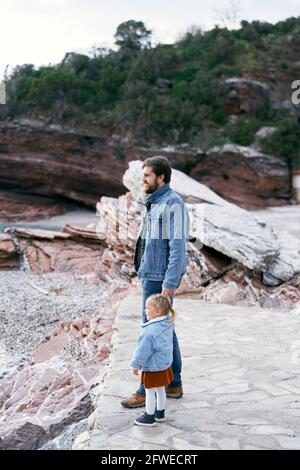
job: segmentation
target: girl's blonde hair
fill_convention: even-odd
[[[165,315],[170,315],[171,319],[172,320],[169,321],[174,322],[176,317],[176,312],[172,307],[167,297],[162,295],[163,294],[153,294],[147,298],[147,300],[151,300],[155,303],[156,307],[160,309],[161,311],[162,316]]]

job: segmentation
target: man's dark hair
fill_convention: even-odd
[[[147,167],[145,166],[151,167],[153,171],[157,176],[164,175],[164,180],[165,184],[170,182],[172,169],[169,161],[166,157],[162,156],[155,156],[153,157],[147,158],[143,163],[142,168]]]

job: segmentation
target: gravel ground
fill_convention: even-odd
[[[28,360],[36,347],[45,336],[51,333],[61,320],[81,318],[87,315],[94,314],[107,299],[105,293],[101,287],[89,284],[75,279],[74,275],[64,273],[62,274],[56,273],[50,276],[34,274],[27,271],[0,271],[0,322],[1,326],[0,335],[0,379],[7,379],[15,374],[15,367],[19,364]],[[43,293],[30,285],[31,283],[49,294]]]
[[[87,283],[75,275],[66,273],[54,273],[43,275],[31,273],[25,266],[19,271],[0,271],[0,385],[14,376],[19,365],[28,361],[32,353],[44,337],[52,332],[61,320],[81,318],[93,314],[98,311],[99,307],[109,300],[109,289]],[[62,215],[35,222],[4,223],[0,221],[0,232],[11,225],[52,230],[60,230],[66,223],[83,227],[95,227],[99,221],[99,217],[94,211],[84,210],[77,210]],[[72,449],[73,442],[76,437],[87,429],[87,418],[66,428],[60,436],[48,442],[40,449],[58,449],[63,450]],[[76,351],[71,343],[65,353],[65,359],[68,360],[68,354],[73,361],[76,356]]]
[[[61,274],[40,275],[25,271],[0,271],[0,322],[1,326],[0,335],[0,384],[13,377],[19,365],[28,361],[36,347],[45,336],[51,333],[61,320],[80,318],[93,314],[108,300],[108,292],[104,291],[102,287],[88,284],[75,278],[74,275],[65,273]],[[51,441],[47,442],[40,450],[67,450],[72,449],[72,445],[76,437],[87,429],[87,420],[85,419],[66,428],[61,435]],[[33,285],[48,293],[48,295],[39,291]],[[74,351],[71,351],[72,360],[74,360]]]
[[[84,419],[77,423],[75,423],[67,427],[61,435],[51,441],[47,442],[44,446],[37,450],[72,450],[72,446],[77,436],[84,432],[88,429],[88,419]]]

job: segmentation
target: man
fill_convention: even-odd
[[[144,324],[147,320],[145,314],[145,304],[148,297],[153,294],[160,293],[168,297],[172,306],[174,293],[179,285],[188,265],[188,258],[186,253],[190,221],[187,209],[181,197],[170,188],[171,166],[167,158],[159,156],[146,159],[143,163],[143,187],[145,195],[145,209],[134,257],[135,268],[142,283],[142,320]],[[172,368],[175,380],[167,387],[167,397],[180,398],[183,394],[181,375],[181,354],[175,331],[173,341],[173,359]],[[135,408],[145,405],[145,388],[141,384],[138,389],[132,396],[120,402],[125,408]]]

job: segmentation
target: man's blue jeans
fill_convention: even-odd
[[[170,386],[175,387],[182,385],[181,376],[182,363],[180,350],[177,337],[176,332],[174,332],[173,341],[173,357],[172,368],[174,376],[174,379]],[[142,298],[142,323],[146,322],[147,320],[145,313],[145,306],[147,298],[152,294],[161,293],[162,289],[162,285],[163,281],[154,281],[143,279],[142,282],[143,297]],[[143,386],[141,383],[137,391],[139,393],[145,394],[144,384]],[[173,303],[173,297],[171,300],[171,306]]]

